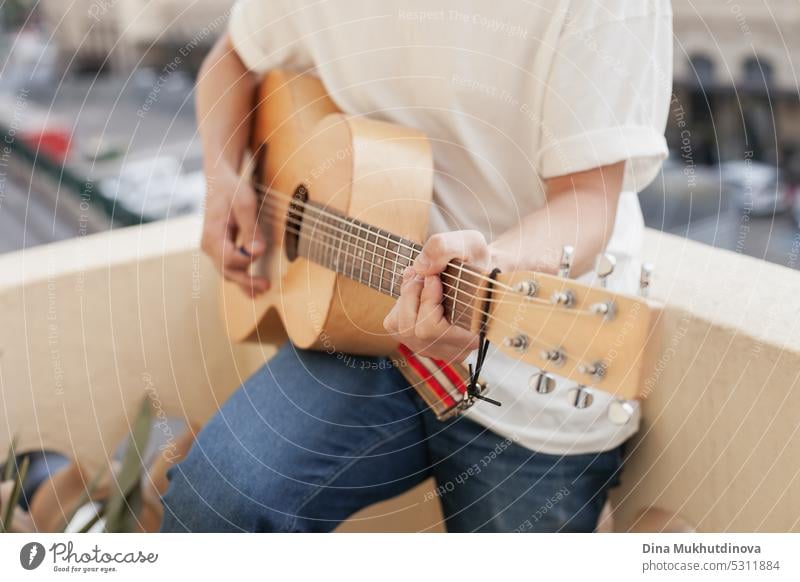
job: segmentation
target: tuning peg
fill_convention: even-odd
[[[588,388],[584,386],[579,385],[569,390],[568,395],[569,402],[577,409],[584,409],[589,407],[593,402],[594,396]]]
[[[562,253],[559,266],[558,276],[562,278],[568,278],[571,270],[574,258],[574,247],[566,244],[562,249]]]
[[[529,346],[530,341],[528,336],[524,334],[517,334],[517,335],[504,338],[503,344],[505,347],[512,348],[516,350],[521,353],[526,352]]]
[[[651,263],[643,263],[641,267],[639,286],[639,292],[640,296],[645,297],[649,296],[649,288],[651,284],[653,275],[654,267]]]
[[[559,348],[548,350],[542,350],[539,355],[542,360],[549,362],[553,365],[557,367],[563,366],[566,361],[566,356],[563,350]]]
[[[605,363],[601,361],[597,361],[590,364],[578,364],[578,371],[582,374],[586,375],[596,381],[602,380],[605,376],[607,372],[607,367]]]
[[[609,405],[607,413],[608,418],[611,423],[620,426],[627,424],[633,416],[635,411],[633,404],[625,400],[619,399],[614,399]]]
[[[525,280],[517,283],[514,287],[514,291],[528,297],[533,297],[537,295],[539,288],[538,283],[534,280]]]
[[[616,258],[612,255],[604,253],[597,255],[595,262],[595,273],[599,280],[602,287],[607,287],[607,279],[613,272],[616,266]]]
[[[529,380],[529,386],[539,394],[549,394],[555,389],[556,381],[554,377],[546,373],[542,372],[537,374],[532,375]]]

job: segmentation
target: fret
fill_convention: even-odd
[[[345,260],[349,262],[349,274],[346,270],[345,272],[350,279],[354,278],[355,260],[355,246],[353,240],[354,235],[352,233],[352,222],[348,220],[346,223],[345,229],[348,247],[346,253]]]
[[[328,219],[318,213],[318,217],[314,227],[314,231],[317,236],[319,243],[318,262],[324,266],[330,266],[330,245],[333,241],[329,241],[329,236]]]
[[[321,239],[319,235],[319,220],[315,220],[313,224],[309,225],[305,222],[309,217],[306,217],[301,224],[301,228],[304,233],[309,226],[311,231],[309,236],[310,240],[310,248],[309,255],[312,257],[319,257],[321,248]]]
[[[387,233],[386,246],[389,252],[387,259],[387,264],[386,269],[388,273],[388,288],[387,293],[393,297],[397,297],[398,295],[395,290],[396,278],[397,278],[396,267],[396,259],[395,261],[396,251],[391,247],[395,246],[395,241],[394,237],[391,233]]]
[[[338,251],[333,265],[334,267],[334,271],[341,273],[343,272],[342,257],[343,251],[344,235],[340,233],[338,235]]]
[[[458,262],[458,273],[453,291],[453,299],[451,308],[448,316],[451,323],[453,323],[458,320],[459,292],[463,274],[463,268],[464,266],[463,262]]]
[[[388,289],[384,289],[383,284],[383,274],[386,269],[386,262],[387,260],[386,255],[389,251],[389,241],[391,240],[387,235],[383,240],[383,259],[381,263],[381,269],[380,274],[381,278],[380,285],[380,292],[390,295],[392,294],[392,290],[391,285]]]
[[[334,243],[336,239],[341,237],[337,233],[337,229],[333,222],[333,218],[326,218],[326,223],[329,227],[326,231],[326,236],[328,232],[331,234],[325,237],[329,239],[327,246],[327,251],[328,256],[326,262],[329,267],[336,262],[337,258],[335,255],[335,248]],[[336,270],[335,266],[333,270]]]
[[[367,231],[367,242],[372,244],[372,260],[370,261],[369,278],[367,283],[369,287],[375,289],[373,281],[374,268],[377,260],[377,256],[376,252],[377,248],[378,233],[375,228],[370,225],[366,225]],[[369,240],[371,236],[374,240]]]
[[[392,297],[399,297],[402,284],[402,274],[401,263],[399,260],[402,239],[396,235],[392,234],[389,236],[394,243],[395,247],[394,253],[395,257],[392,261]],[[397,289],[395,292],[395,285]]]
[[[356,220],[356,224],[361,232],[360,236],[356,239],[361,242],[361,248],[358,249],[358,255],[360,258],[359,276],[358,279],[359,282],[364,283],[364,268],[366,256],[366,244],[368,239],[364,237],[363,232],[363,224],[357,221]]]
[[[350,220],[349,230],[351,234],[352,248],[353,246],[352,257],[353,262],[351,270],[351,278],[357,281],[360,281],[359,260],[362,256],[362,250],[359,246],[360,241],[359,234],[359,229],[356,223]]]

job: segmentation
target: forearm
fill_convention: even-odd
[[[504,233],[491,243],[492,263],[504,270],[529,270],[552,273],[557,272],[563,247],[567,245],[574,247],[572,275],[580,275],[591,269],[597,254],[603,251],[613,231],[624,164],[620,164],[550,181],[547,185],[548,202],[545,207],[525,217],[518,226]]]
[[[254,104],[256,81],[255,75],[248,71],[234,50],[226,33],[215,45],[205,60],[199,74],[196,101],[198,127],[203,146],[204,158],[207,171],[222,164],[238,172],[250,133],[250,117]]]

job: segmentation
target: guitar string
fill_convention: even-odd
[[[460,263],[451,263],[447,265],[459,269],[462,275],[458,276],[445,272],[440,273],[440,276],[445,277],[450,280],[454,280],[456,284],[455,286],[443,279],[443,287],[453,289],[459,292],[458,285],[464,283],[482,292],[482,287],[467,279],[463,279],[463,273],[466,268],[469,274],[481,280],[488,281],[486,276]],[[327,216],[354,226],[360,230],[384,239],[397,246],[401,246],[401,241],[397,241],[379,232],[375,232],[365,227],[355,223],[350,222],[338,215],[324,211],[324,210],[312,204],[306,204],[305,209],[314,211],[321,215],[327,215]],[[353,238],[354,234],[348,230],[338,227],[332,224],[327,224],[328,227],[332,229],[334,233],[341,233],[345,236]],[[552,303],[546,299],[535,297],[526,297],[531,302],[536,303],[540,303],[545,306],[552,306]],[[408,257],[395,250],[389,251],[398,257],[414,260],[413,256]],[[502,283],[497,283],[497,285],[503,287],[508,291],[519,293],[512,287]],[[488,298],[488,302],[501,303],[507,300],[492,298]],[[280,204],[277,201],[266,198],[262,201],[265,203]],[[372,242],[367,239],[357,239],[364,240],[377,249],[377,242]],[[590,310],[575,309],[579,312],[584,311],[590,315],[597,315]],[[407,249],[419,253],[419,250],[407,245],[402,245]],[[471,298],[478,298],[474,293],[468,293]],[[351,242],[346,242],[347,245],[356,246]],[[317,223],[321,222],[321,218],[317,217]],[[299,220],[295,222],[299,225],[303,222]],[[275,194],[280,194],[278,191],[274,190]],[[376,256],[374,249],[371,253]],[[293,201],[300,204],[302,201]],[[363,251],[367,251],[365,246]],[[395,264],[400,264],[396,260]]]
[[[396,267],[400,266],[404,268],[408,266],[393,258],[388,257],[383,257],[384,253],[378,253],[374,250],[370,250],[363,248],[364,253],[371,253],[375,260],[384,263],[384,267],[377,263],[361,256],[344,251],[346,256],[365,263],[370,267],[377,267],[383,271],[388,271],[396,277],[397,273],[392,269],[386,268],[385,263],[388,261]],[[332,227],[332,225],[327,224],[319,218],[310,217],[315,222],[311,229],[317,229],[333,243],[339,243],[338,245],[328,244],[327,248],[333,249],[340,253],[339,247],[355,247],[355,243],[347,242],[340,238],[335,237],[336,231],[334,226],[334,231],[324,231],[320,226]],[[465,293],[471,300],[479,299],[483,301],[500,304],[518,304],[519,302],[514,300],[520,295],[517,291],[513,291],[512,299],[484,298],[468,291],[458,289],[458,287],[449,283],[443,282],[443,288],[452,289],[459,293]],[[550,308],[554,306],[552,302],[545,299],[534,297],[522,297],[535,307],[539,307]],[[442,272],[439,276],[446,276],[461,283],[466,283],[480,290],[483,288],[469,281],[446,272]],[[574,308],[573,313],[584,315],[597,316],[598,314],[588,309]],[[287,221],[293,222],[294,225],[300,227],[304,222],[287,216]],[[387,254],[392,253],[397,257],[401,257],[405,259],[413,259],[394,251],[387,249]],[[298,228],[298,230],[290,230],[294,234],[301,235],[305,233]],[[375,250],[379,248],[375,242],[365,241],[372,245]],[[473,304],[458,300],[461,304],[470,306]],[[343,230],[338,232],[341,232],[348,236],[354,236]],[[471,270],[469,274],[479,275]],[[457,301],[457,295],[454,294],[453,299]],[[354,279],[355,275],[350,269]],[[514,289],[506,285],[508,289]],[[271,209],[279,208],[276,206]],[[351,266],[355,267],[355,263]]]
[[[305,210],[312,210],[326,218],[333,218],[346,225],[351,225],[360,231],[375,235],[376,242],[371,242],[367,238],[366,242],[378,249],[377,239],[382,239],[400,248],[405,248],[413,254],[409,257],[396,250],[388,251],[399,257],[415,260],[413,253],[419,254],[420,250],[404,243],[402,239],[396,240],[384,234],[379,230],[373,231],[366,227],[350,221],[345,217],[338,216],[312,204],[306,204]],[[461,269],[462,275],[465,270],[479,280],[488,281],[487,277],[466,265],[462,268],[460,263],[449,262],[447,266]],[[484,288],[471,281],[464,279],[443,271],[440,275],[454,281],[467,284],[479,291]],[[328,223],[333,233],[340,233],[352,239],[358,236],[347,229]],[[502,283],[497,283],[497,286],[503,287],[507,290],[513,291],[512,287]],[[444,285],[452,288],[453,286],[443,281]],[[323,220],[319,217],[318,222]],[[269,199],[264,199],[265,203]],[[345,243],[351,245],[355,243]],[[361,238],[357,240],[366,240]]]
[[[351,224],[363,231],[372,233],[370,230],[354,222],[347,217],[340,214],[328,211],[321,207],[306,201],[297,199],[294,197],[270,187],[258,184],[254,182],[254,188],[259,192],[267,196],[271,194],[277,197],[283,197],[284,200],[301,206],[305,209],[310,208],[314,209],[325,216],[336,220],[343,224]],[[413,252],[419,253],[421,251],[413,246],[408,245],[404,239],[395,240],[381,232],[382,228],[373,233],[380,237]],[[482,273],[475,271],[471,272],[485,282],[490,282],[490,278]],[[497,285],[504,287],[511,292],[513,288],[503,283],[496,282]]]
[[[363,257],[354,254],[342,247],[349,246],[353,244],[344,242],[340,239],[330,238],[331,234],[324,232],[320,227],[320,231],[322,235],[329,237],[328,240],[334,243],[339,242],[340,244],[336,245],[326,241],[318,241],[310,240],[308,244],[322,244],[325,249],[334,251],[339,255],[343,253],[347,258],[351,258],[355,260],[359,260],[364,263]],[[389,280],[391,286],[389,292],[394,294],[395,280],[398,275],[397,271],[389,268],[385,266],[385,261],[383,266],[371,262],[368,266],[373,267],[377,266],[380,271],[387,271],[392,275]],[[548,301],[541,299],[527,297],[523,299],[528,302],[534,308],[551,308],[555,306]],[[517,299],[516,294],[510,299],[489,299],[489,301],[500,304],[504,304],[519,305],[520,301]],[[446,298],[469,309],[475,309],[473,303],[461,300],[456,295]],[[579,309],[575,308],[571,313],[594,317],[598,317],[598,314],[587,309]],[[386,256],[387,262],[396,266],[407,267],[404,264],[394,259],[390,259]],[[479,299],[485,303],[486,299],[465,291],[464,292],[470,299],[475,300]],[[355,263],[351,263],[350,273],[353,279],[356,279],[354,271],[356,267]],[[491,318],[505,325],[509,325],[508,322],[503,321],[490,314],[486,314]],[[319,228],[317,225],[326,225],[318,219],[311,218],[316,221],[312,229]],[[293,234],[302,235],[302,231],[287,229]],[[366,284],[371,287],[374,276],[370,276]],[[376,259],[383,260],[373,251],[365,251],[371,252]],[[453,285],[442,285],[454,290]],[[342,275],[347,275],[347,271],[342,271]],[[361,283],[365,283],[363,279],[359,277]],[[404,255],[398,255],[404,258],[409,258]],[[383,276],[379,274],[379,279]]]

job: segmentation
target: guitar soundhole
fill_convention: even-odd
[[[296,189],[293,195],[292,200],[288,207],[285,231],[285,248],[287,257],[289,261],[294,261],[299,255],[300,235],[304,211],[304,206],[308,199],[308,190],[302,183]]]

